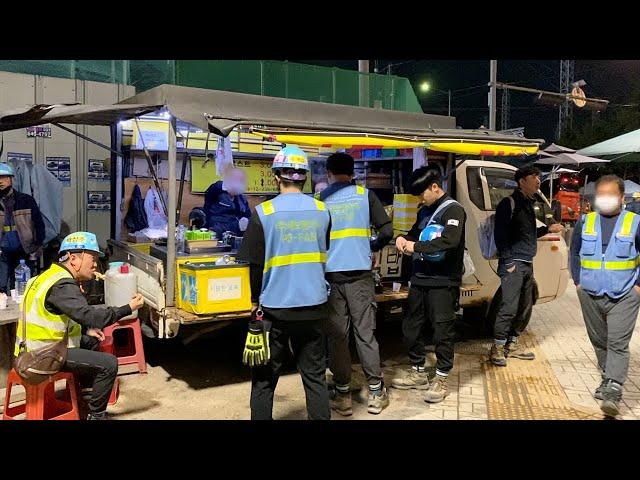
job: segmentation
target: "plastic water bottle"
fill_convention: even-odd
[[[183,225],[179,225],[176,232],[177,238],[177,252],[180,253],[184,253],[185,249],[185,237],[186,227]]]
[[[20,297],[24,294],[27,283],[31,277],[31,272],[24,259],[20,259],[20,263],[15,270],[15,282],[16,294]]]

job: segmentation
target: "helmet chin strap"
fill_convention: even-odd
[[[83,263],[84,257],[85,252],[83,250],[81,257],[81,263],[80,268],[76,269],[72,264],[72,267],[76,274],[79,273],[81,267]]]

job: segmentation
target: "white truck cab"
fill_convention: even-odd
[[[500,279],[497,273],[498,259],[487,260],[482,256],[478,234],[480,224],[495,212],[496,207],[501,200],[512,193],[516,185],[513,178],[517,168],[509,164],[482,160],[468,159],[457,163],[454,174],[449,177],[456,180],[448,186],[455,199],[463,206],[467,214],[465,244],[474,262],[475,274],[463,280],[460,302],[466,316],[474,317],[479,316],[487,320],[488,324],[492,325],[495,319],[495,310],[501,298]],[[538,239],[537,255],[534,259],[534,276],[535,280],[534,301],[541,303],[552,301],[564,293],[569,278],[567,245],[562,235],[549,234]],[[538,193],[538,200],[534,208],[538,222],[549,224],[551,209],[549,202],[542,193]]]

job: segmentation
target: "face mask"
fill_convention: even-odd
[[[595,206],[599,213],[607,215],[615,212],[620,206],[620,198],[613,196],[596,196],[595,201]]]

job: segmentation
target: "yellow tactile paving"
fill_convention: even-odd
[[[526,334],[521,337],[521,341],[536,355],[536,361],[529,361],[509,358],[507,367],[497,367],[489,363],[486,354],[483,363],[483,368],[488,419],[523,420],[582,419],[603,419],[601,411],[577,405],[571,402],[557,378],[549,362],[537,343],[533,334]]]

